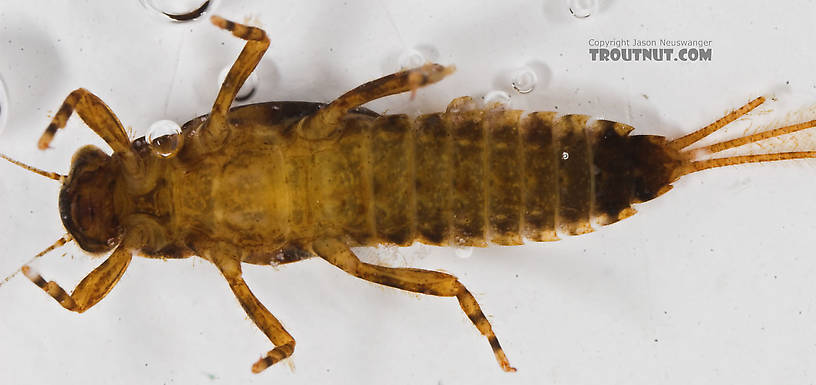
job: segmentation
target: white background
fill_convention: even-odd
[[[135,259],[119,285],[98,305],[81,316],[67,311],[20,275],[0,288],[0,382],[12,384],[160,384],[241,383],[308,384],[354,383],[435,384],[551,383],[556,384],[808,384],[816,381],[816,286],[814,162],[795,162],[714,170],[683,178],[668,195],[638,207],[639,215],[591,234],[552,243],[476,249],[470,258],[458,258],[452,249],[426,247],[360,250],[361,258],[389,265],[443,269],[459,276],[481,303],[518,374],[501,373],[486,343],[452,299],[421,297],[357,280],[316,259],[279,268],[245,266],[245,277],[257,295],[297,339],[293,371],[285,362],[253,376],[249,366],[272,346],[245,316],[217,271],[202,260],[166,261]],[[676,137],[705,125],[757,95],[777,96],[720,137],[813,118],[816,99],[816,55],[813,45],[815,2],[803,0],[764,5],[735,0],[710,2],[605,1],[589,19],[572,18],[563,0],[486,2],[458,1],[328,1],[247,1],[222,3],[218,14],[264,27],[273,42],[259,69],[260,83],[252,102],[271,100],[328,100],[359,84],[398,69],[398,55],[413,47],[434,47],[442,64],[457,64],[458,72],[441,83],[420,91],[413,103],[403,94],[370,104],[377,111],[414,113],[443,110],[448,100],[461,95],[479,97],[494,89],[512,91],[505,79],[514,68],[536,62],[541,82],[531,95],[510,94],[515,108],[583,113],[631,124],[642,132]],[[35,151],[36,140],[66,95],[79,86],[97,93],[137,135],[143,135],[151,122],[161,119],[184,121],[208,110],[217,90],[216,74],[236,58],[243,42],[205,22],[171,25],[142,8],[137,1],[47,2],[7,0],[0,7],[0,72],[11,99],[9,124],[0,136],[0,152],[45,169],[66,173],[72,153],[85,143],[104,144],[75,118],[46,152]],[[57,212],[58,184],[9,165],[0,165],[0,278],[7,275],[64,233]],[[588,39],[713,39],[711,62],[591,62]],[[34,264],[43,275],[69,288],[99,262],[68,246]]]

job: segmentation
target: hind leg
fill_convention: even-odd
[[[420,87],[432,84],[440,80],[454,71],[454,66],[447,67],[437,64],[429,63],[420,67],[391,74],[359,86],[339,97],[314,115],[303,120],[299,128],[301,135],[309,139],[319,139],[329,137],[338,125],[339,120],[350,110],[371,101],[387,96],[409,91],[414,92]]]
[[[517,370],[510,365],[491,326],[474,297],[458,280],[455,276],[435,271],[407,268],[391,268],[361,262],[345,243],[337,240],[320,240],[313,243],[313,250],[323,259],[352,275],[365,280],[400,289],[429,295],[449,297],[456,297],[462,309],[477,328],[487,339],[500,366],[506,371],[511,372]]]

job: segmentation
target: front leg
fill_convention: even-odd
[[[39,140],[38,145],[39,149],[43,150],[48,148],[58,130],[64,128],[71,115],[76,111],[84,122],[116,152],[122,153],[130,151],[130,141],[120,121],[107,105],[97,96],[85,89],[80,88],[73,91],[68,95]]]
[[[412,292],[437,296],[456,297],[463,311],[477,328],[487,339],[501,368],[508,372],[516,372],[515,368],[511,366],[491,326],[474,297],[458,280],[455,276],[435,271],[410,268],[393,268],[375,265],[360,261],[343,241],[331,239],[315,241],[312,246],[315,253],[330,263],[350,274],[368,281]]]
[[[243,280],[240,263],[237,259],[225,257],[214,257],[213,262],[218,267],[247,314],[257,326],[270,340],[276,347],[270,351],[266,355],[253,364],[252,369],[253,373],[259,373],[274,364],[292,355],[295,347],[295,340],[284,328],[282,324],[276,319],[254,295]]]
[[[57,131],[64,128],[72,113],[77,112],[83,121],[112,148],[114,152],[120,154],[126,171],[130,179],[138,180],[144,176],[145,167],[131,147],[130,141],[120,121],[108,106],[98,97],[86,89],[79,88],[69,94],[38,141],[38,148],[43,150],[48,148]]]
[[[128,266],[132,258],[132,253],[123,246],[119,246],[108,258],[108,259],[85,277],[76,287],[70,295],[58,284],[53,281],[47,281],[39,274],[35,272],[27,265],[22,268],[23,274],[57,301],[61,305],[68,310],[82,313],[96,304],[105,297],[121,278]]]

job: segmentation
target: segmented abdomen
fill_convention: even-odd
[[[534,112],[522,117],[522,111],[495,109],[456,109],[456,102],[445,112],[410,118],[404,115],[388,115],[375,118],[357,116],[347,119],[337,148],[351,160],[345,172],[357,173],[353,185],[342,190],[359,192],[343,198],[343,232],[359,244],[393,243],[404,246],[415,241],[439,245],[483,246],[490,242],[505,245],[521,244],[523,236],[535,241],[556,241],[559,234],[575,235],[592,231],[591,223],[608,224],[635,213],[631,207],[634,185],[628,153],[631,127],[610,121],[598,120],[587,125],[588,117],[584,115],[556,116],[555,112]]]

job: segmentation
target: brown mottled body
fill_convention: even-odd
[[[208,168],[192,174],[181,160],[169,163],[188,176],[185,186],[196,186],[194,178],[213,178],[205,183],[230,186],[233,194],[211,195],[214,217],[192,207],[174,215],[184,223],[213,223],[209,233],[226,234],[243,250],[254,250],[256,235],[251,229],[262,228],[266,237],[261,250],[296,248],[325,237],[341,238],[351,246],[387,243],[405,246],[417,241],[435,245],[484,246],[489,242],[505,245],[520,244],[524,235],[539,240],[555,240],[556,231],[571,235],[589,232],[594,219],[609,224],[631,213],[631,204],[647,198],[635,195],[635,186],[643,177],[634,175],[635,163],[657,147],[640,145],[641,137],[628,137],[631,127],[603,120],[587,125],[587,116],[575,115],[557,117],[552,113],[535,113],[522,117],[521,111],[494,109],[455,110],[411,118],[404,115],[378,115],[355,112],[344,116],[331,139],[307,140],[294,134],[300,115],[307,111],[292,111],[293,116],[268,114],[288,104],[269,103],[236,108],[230,113],[230,122],[243,128],[231,130],[231,142]],[[278,263],[260,251],[243,256],[246,263]],[[211,219],[223,217],[221,211],[232,212],[229,224],[216,225]],[[187,196],[193,191],[179,191],[173,195]],[[241,201],[229,204],[233,196]],[[252,164],[266,167],[243,167]]]
[[[147,254],[164,257],[172,250],[180,256],[203,253],[207,244],[224,243],[241,251],[241,261],[258,264],[275,264],[292,261],[288,250],[303,249],[317,239],[338,237],[352,247],[385,243],[406,246],[416,241],[436,245],[485,246],[488,241],[503,245],[520,244],[524,235],[537,240],[554,240],[556,232],[572,235],[590,232],[593,220],[609,224],[631,213],[631,204],[649,197],[635,196],[635,186],[643,178],[632,173],[639,155],[654,148],[637,144],[642,137],[628,137],[631,127],[603,120],[587,126],[587,116],[534,113],[522,117],[521,111],[472,109],[411,117],[403,115],[377,115],[366,110],[346,114],[333,137],[319,140],[306,139],[296,134],[297,123],[320,108],[318,103],[285,102],[256,104],[233,109],[227,117],[232,128],[226,145],[202,160],[188,155],[184,148],[176,157],[157,164],[155,169],[160,175],[155,189],[139,198],[122,199],[115,211],[120,219],[141,213],[157,220],[164,237],[142,250]],[[205,120],[194,120],[184,126],[185,135],[191,136]],[[155,157],[142,140],[133,144],[144,157]],[[132,202],[150,202],[149,210],[134,206]]]
[[[155,258],[181,258],[197,255],[211,262],[219,269],[244,310],[275,347],[251,367],[256,373],[294,354],[295,340],[253,294],[242,277],[241,262],[273,266],[317,256],[348,273],[368,281],[418,293],[456,298],[464,313],[487,340],[502,370],[514,371],[477,300],[454,275],[430,270],[385,267],[359,261],[349,247],[386,243],[404,246],[417,241],[435,245],[484,246],[491,242],[502,245],[519,245],[525,237],[535,241],[554,241],[561,235],[578,235],[593,231],[593,224],[606,225],[635,214],[631,204],[648,201],[669,190],[673,181],[687,173],[734,164],[816,157],[816,151],[737,156],[696,161],[685,148],[763,103],[760,97],[707,127],[671,142],[660,136],[630,136],[631,126],[579,115],[558,116],[552,112],[523,113],[494,106],[479,110],[468,97],[454,100],[445,112],[411,117],[403,115],[380,115],[359,107],[367,101],[433,84],[452,72],[452,67],[430,64],[388,75],[355,88],[330,103],[274,102],[231,108],[235,96],[270,44],[264,31],[215,17],[213,23],[248,42],[227,76],[209,114],[185,123],[181,134],[147,143],[143,137],[131,142],[115,115],[98,97],[81,88],[69,94],[38,143],[44,150],[74,111],[114,150],[111,156],[89,145],[76,152],[69,176],[42,171],[1,156],[36,173],[63,183],[59,199],[60,217],[69,233],[45,252],[74,239],[84,251],[95,253],[112,252],[102,264],[86,276],[70,294],[56,283],[45,279],[26,265],[20,271],[67,309],[81,313],[100,301],[122,277],[134,253]],[[816,120],[739,138],[702,148],[711,153],[816,126]],[[176,144],[177,152],[165,152]]]

